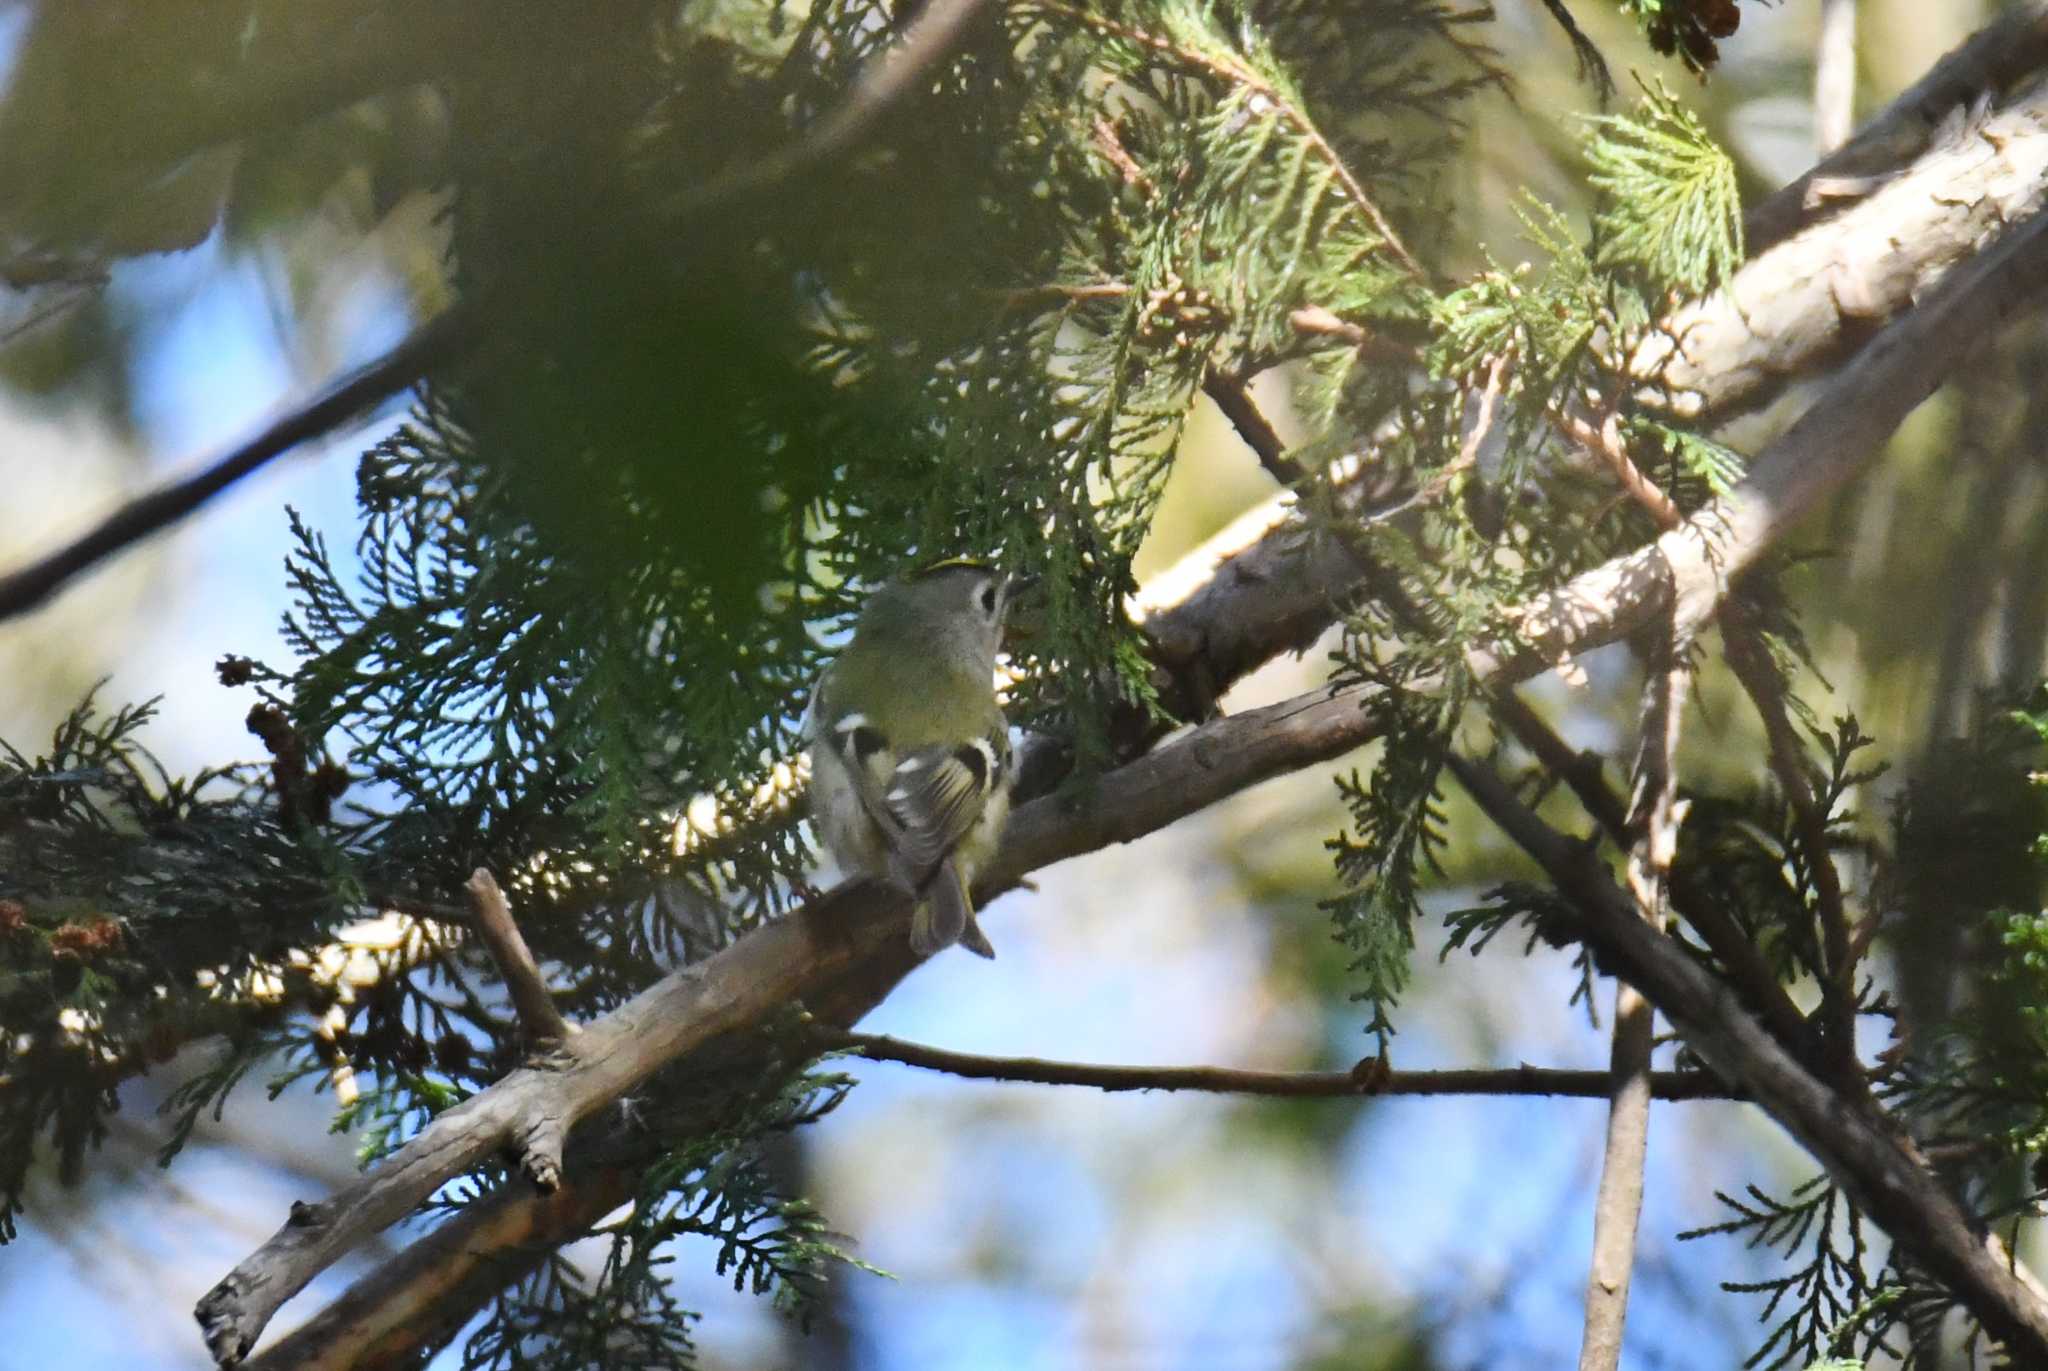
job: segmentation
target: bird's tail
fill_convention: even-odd
[[[994,949],[977,923],[969,894],[953,860],[949,857],[940,865],[923,892],[923,898],[913,914],[911,945],[920,956],[927,957],[956,942],[977,955],[992,959],[995,955]]]

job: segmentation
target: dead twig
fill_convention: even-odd
[[[1251,398],[1242,378],[1211,371],[1204,379],[1202,388],[1257,457],[1262,467],[1283,487],[1296,487],[1307,475],[1306,470],[1287,453],[1279,436]]]
[[[1661,530],[1675,529],[1684,518],[1677,506],[1658,485],[1643,474],[1629,453],[1620,433],[1619,415],[1611,411],[1603,415],[1597,424],[1577,412],[1551,412],[1550,419],[1557,431],[1608,468],[1624,491],[1650,514]]]
[[[476,868],[465,887],[473,913],[470,924],[495,962],[529,1043],[537,1048],[558,1045],[576,1030],[559,1012],[531,953],[512,916],[508,900],[488,869]]]

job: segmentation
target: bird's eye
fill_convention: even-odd
[[[984,586],[979,595],[979,602],[984,614],[993,615],[996,609],[996,589],[993,583]]]

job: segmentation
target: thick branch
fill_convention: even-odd
[[[968,1078],[1055,1085],[1075,1085],[1107,1091],[1191,1091],[1299,1098],[1477,1095],[1486,1096],[1560,1096],[1593,1099],[1606,1098],[1612,1081],[1609,1072],[1528,1066],[1437,1070],[1376,1070],[1376,1058],[1343,1072],[1285,1072],[1204,1066],[1172,1067],[1093,1064],[1020,1057],[986,1056],[942,1049],[881,1035],[820,1032],[819,1044],[849,1050],[870,1060],[894,1062]],[[1655,1098],[1667,1100],[1731,1099],[1739,1097],[1709,1073],[1684,1071],[1655,1073],[1648,1081]]]
[[[418,1349],[437,1345],[458,1331],[472,1310],[546,1259],[556,1247],[585,1233],[630,1196],[636,1170],[623,1164],[586,1167],[549,1194],[527,1187],[506,1187],[465,1207],[390,1260],[380,1263],[326,1308],[247,1364],[254,1371],[379,1371],[419,1365]]]
[[[1929,69],[1927,73],[1845,143],[1807,172],[1755,206],[1745,218],[1745,237],[1751,253],[1762,253],[1828,215],[1842,203],[1833,197],[1842,182],[1866,182],[1898,172],[1926,152],[1938,130],[1953,111],[1999,93],[2048,66],[2048,4],[2028,3],[2014,6]]]
[[[1719,293],[1676,310],[1630,360],[1627,370],[1686,417],[1722,420],[1771,400],[1787,382],[1831,365],[1911,306],[1946,272],[2048,201],[2048,78],[1985,119],[1965,119],[1958,109],[1928,153],[1867,197],[1828,221],[1753,258]]]
[[[1912,312],[1871,342],[1791,427],[1769,445],[1737,488],[1643,550],[1608,564],[1528,607],[1522,615],[1522,630],[1536,651],[1554,660],[1633,631],[1664,607],[1675,604],[1674,631],[1683,639],[1711,617],[1730,581],[1755,562],[1786,530],[1876,454],[1899,424],[1982,342],[2012,318],[2034,308],[2048,280],[2048,236],[2038,215],[1953,272]]]
[[[413,1365],[407,1356],[442,1340],[497,1291],[544,1257],[551,1247],[585,1232],[631,1193],[635,1149],[649,1151],[649,1134],[641,1126],[613,1123],[598,1138],[577,1137],[582,1175],[574,1163],[560,1191],[544,1196],[523,1185],[502,1187],[365,1275],[336,1302],[249,1363],[253,1371],[333,1371]],[[1300,1097],[1519,1095],[1598,1099],[1607,1093],[1609,1077],[1605,1071],[1517,1067],[1380,1073],[1267,1073],[1196,1068],[1112,1067],[955,1053],[875,1035],[843,1034],[815,1028],[820,1044],[851,1049],[872,1060],[890,1060],[978,1079],[1076,1084],[1108,1090],[1199,1089]],[[837,1023],[857,1018],[910,966],[907,956],[891,962],[892,943],[870,960],[874,973],[848,975],[809,1000]],[[1739,1099],[1710,1072],[1656,1072],[1651,1082],[1657,1099],[1672,1101]],[[692,1062],[732,1051],[732,1038],[692,1056]]]
[[[1883,1115],[1823,1084],[1757,1024],[1728,989],[1684,955],[1672,940],[1648,926],[1591,850],[1544,824],[1489,769],[1455,756],[1452,769],[1483,810],[1540,865],[1581,913],[1586,937],[1615,961],[1622,973],[1664,1012],[1716,1071],[1739,1083],[1816,1157],[1864,1210],[1924,1267],[1944,1282],[2024,1364],[2048,1364],[2048,1296],[1993,1235],[1980,1229],[1935,1177],[1903,1150]]]
[[[1714,425],[1767,404],[1789,383],[1833,367],[1929,291],[1945,272],[2048,201],[2048,82],[2037,82],[1994,112],[1965,116],[1972,101],[2036,73],[2048,62],[2048,5],[2029,4],[1994,23],[1892,104],[1847,146],[1763,204],[1746,225],[1750,259],[1719,292],[1674,311],[1627,362],[1645,403],[1668,406],[1690,421]],[[1380,343],[1362,328],[1312,305],[1294,313],[1296,331],[1364,346]],[[1810,214],[1800,203],[1817,188],[1858,187],[1826,216]]]
[[[288,412],[246,443],[194,474],[130,501],[85,535],[32,564],[0,577],[0,621],[31,610],[94,564],[184,518],[236,482],[299,445],[334,430],[407,387],[452,351],[459,328],[451,312],[421,327],[384,356],[331,385],[315,399]]]

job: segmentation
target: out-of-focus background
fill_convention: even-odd
[[[674,1266],[708,1366],[838,1368],[1554,1368],[1574,1358],[1604,1112],[1595,1101],[1465,1099],[1288,1102],[980,1084],[863,1062],[850,1100],[792,1143],[787,1164],[861,1256],[897,1279],[849,1272],[808,1338],[686,1256]],[[272,193],[191,248],[116,261],[105,284],[23,292],[0,330],[0,566],[50,548],[130,492],[189,468],[340,370],[379,352],[440,301],[433,204],[300,166],[254,166]],[[1271,783],[1142,842],[1057,868],[988,913],[999,961],[945,955],[915,975],[866,1026],[959,1050],[1120,1062],[1340,1068],[1371,1050],[1315,904],[1332,889],[1324,838],[1342,823],[1327,769]],[[354,1166],[353,1140],[327,1132],[331,1098],[298,1088],[272,1103],[248,1086],[167,1172],[149,1160],[167,1128],[156,1108],[191,1057],[124,1087],[122,1121],[75,1189],[44,1176],[19,1241],[0,1255],[0,1367],[200,1368],[208,1363],[189,1314],[195,1298],[270,1231],[291,1200],[319,1194]],[[100,677],[107,699],[164,696],[147,742],[174,772],[256,754],[242,721],[249,701],[217,684],[211,664],[226,652],[280,661],[288,504],[346,557],[353,538],[353,455],[396,421],[389,413],[245,480],[200,516],[95,572],[34,616],[0,626],[0,735],[27,750]],[[1707,1192],[1798,1180],[1811,1164],[1741,1104],[1685,1103],[1657,1108],[1627,1366],[1648,1371],[1730,1368],[1756,1343],[1756,1301],[1714,1287],[1758,1272],[1754,1256],[1725,1241],[1680,1254],[1675,1234],[1722,1218]],[[1427,931],[1419,978],[1398,1019],[1397,1065],[1603,1065],[1606,1034],[1568,1000],[1576,975],[1562,955],[1437,959]],[[1906,750],[1975,682],[1944,667],[1940,644],[1904,631],[1940,546],[1862,557],[1807,576],[1820,660],[1871,693],[1836,703]],[[1812,161],[1811,88],[1818,5],[1748,6],[1711,85],[1685,91],[1763,189]],[[1476,235],[1504,260],[1523,253],[1509,204],[1521,185],[1567,205],[1582,204],[1565,120],[1530,117],[1493,98],[1459,173]],[[1216,414],[1196,423],[1142,569],[1155,572],[1272,487]],[[1860,7],[1859,109],[1872,110],[1989,17],[1985,3],[1864,0]],[[1538,0],[1501,0],[1491,40],[1509,56],[1525,111],[1590,109],[1562,37]],[[1880,483],[1838,514],[1843,527],[1900,529],[1945,430],[1940,402],[1914,420]],[[1625,662],[1597,660],[1584,697],[1547,680],[1536,692],[1580,740],[1632,680]],[[1520,868],[1453,802],[1466,853],[1438,900],[1452,907]],[[1759,747],[1746,717],[1707,699],[1686,742],[1703,757]],[[1629,27],[1590,2],[1574,9],[1619,72],[1653,63]],[[1236,700],[1302,690],[1323,668],[1313,652],[1260,673]],[[374,1250],[326,1277],[279,1321],[283,1329],[377,1258]],[[9,79],[30,9],[0,6],[0,80]],[[1861,546],[1913,546],[1910,529]]]

